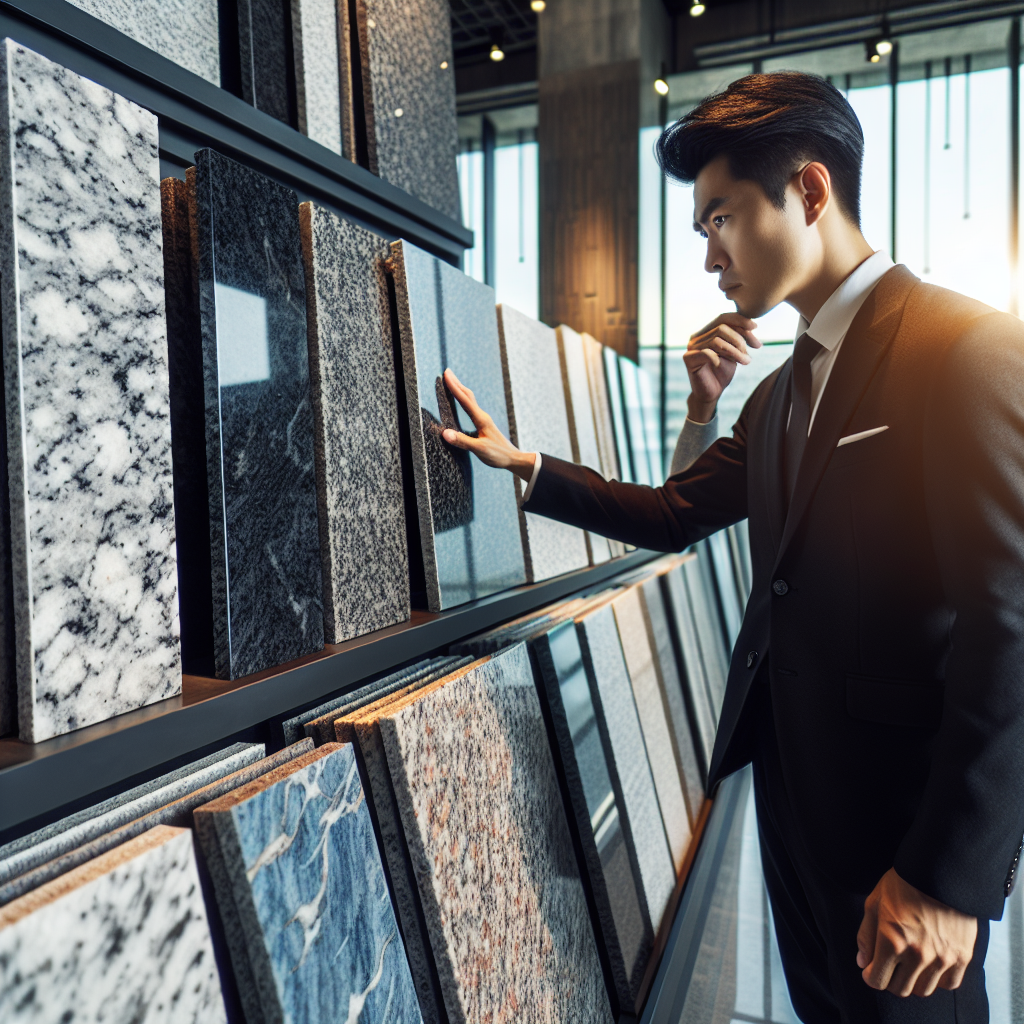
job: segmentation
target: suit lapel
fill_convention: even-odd
[[[786,508],[783,471],[783,452],[789,400],[792,361],[788,359],[777,375],[763,420],[763,429],[754,431],[752,438],[753,452],[752,469],[754,473],[752,494],[764,494],[774,554],[778,553],[784,527]]]
[[[857,313],[845,338],[823,394],[802,459],[776,557],[776,567],[794,535],[812,499],[837,443],[860,402],[900,323],[907,297],[918,280],[905,266],[898,265],[884,275]]]

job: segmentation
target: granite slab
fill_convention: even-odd
[[[237,0],[239,45],[242,97],[247,103],[277,119],[297,127],[295,84],[290,67],[293,59],[289,51],[289,7],[286,0]]]
[[[221,82],[218,0],[68,0],[75,6],[195,74],[218,86]]]
[[[491,654],[528,638],[574,616],[586,605],[586,599],[576,598],[556,603],[483,633],[451,645],[450,649],[451,653],[468,654],[479,657],[487,654]]]
[[[182,796],[201,788],[249,765],[262,758],[265,753],[264,745],[239,743],[122,794],[85,809],[14,841],[0,848],[0,885],[83,845],[103,834],[114,830]]]
[[[612,601],[621,644],[634,695],[635,701],[676,874],[680,873],[692,834],[689,813],[683,789],[683,782],[676,754],[643,610],[639,588],[634,585]]]
[[[646,369],[638,366],[637,375],[641,401],[641,407],[644,429],[645,446],[653,484],[659,486],[664,483],[665,475],[663,448],[661,441],[660,415],[654,381]]]
[[[682,569],[684,583],[692,614],[702,663],[717,724],[723,702],[728,672],[728,657],[714,592],[706,573],[706,566],[702,566],[698,556],[684,562]]]
[[[460,220],[460,197],[456,166],[458,147],[450,8],[448,0],[422,0],[414,6],[394,0],[355,0],[361,87],[361,110],[365,124],[368,169],[453,219]]]
[[[711,535],[703,542],[710,564],[719,600],[719,606],[730,647],[734,644],[738,636],[743,616],[743,608],[740,597],[741,582],[737,578],[736,567],[727,532],[723,530]]]
[[[291,18],[296,89],[296,106],[298,129],[310,138],[337,154],[342,154],[342,93],[339,45],[343,27],[339,23],[339,3],[345,0],[291,0]]]
[[[191,827],[194,809],[312,750],[312,740],[305,739],[173,801],[62,855],[0,886],[0,907],[63,875],[87,861],[99,856],[159,825],[168,825],[176,827]]]
[[[601,460],[591,399],[583,341],[579,334],[565,325],[560,325],[556,332],[558,340],[561,372],[567,410],[569,418],[573,457],[576,463],[602,473]],[[587,540],[590,563],[594,565],[608,561],[613,556],[607,538],[587,532]]]
[[[171,1024],[214,1024],[227,1021],[190,835],[187,829],[158,827],[0,909],[0,1018],[7,1024],[34,1021],[141,1021]]]
[[[299,206],[304,261],[324,603],[325,640],[334,644],[410,618],[410,578],[400,454],[396,380],[388,292],[383,263],[388,254],[387,243],[380,237],[313,204]]]
[[[175,361],[193,366],[202,352],[203,392],[195,394],[196,375],[171,380],[190,389],[171,409],[204,408],[207,494],[178,492],[187,517],[201,518],[205,499],[209,524],[182,538],[211,551],[210,623],[194,623],[194,633],[213,638],[196,647],[211,651],[215,675],[233,679],[269,668],[323,648],[323,610],[304,283],[296,194],[265,177],[210,150],[200,150],[188,175],[189,215],[201,337],[169,334]],[[183,562],[203,553],[178,545]],[[178,422],[174,430],[196,430],[196,421]]]
[[[216,843],[231,886],[217,891],[218,905],[233,901],[243,934],[229,933],[233,960],[248,958],[256,988],[240,991],[245,1006],[258,999],[263,1018],[309,1024],[331,1019],[371,1022],[420,1021],[419,1010],[351,744],[329,744],[196,811],[194,818],[197,833],[204,850]]]
[[[581,650],[598,722],[612,755],[623,798],[621,811],[626,821],[633,846],[653,929],[657,933],[675,884],[675,872],[638,714],[611,603],[604,603],[575,619]]]
[[[655,483],[647,456],[647,442],[639,379],[639,367],[628,358],[619,357],[619,368],[626,426],[635,482],[650,486]]]
[[[654,936],[632,844],[627,839],[619,804],[622,792],[616,793],[612,778],[612,755],[603,742],[582,659],[578,635],[574,623],[565,622],[530,641],[536,673],[538,691],[548,711],[552,748],[565,789],[564,793],[567,816],[582,853],[581,873],[593,900],[595,934],[604,947],[618,1017],[622,1012],[633,1013],[652,948]]]
[[[607,479],[621,479],[618,463],[614,426],[604,362],[603,345],[592,336],[584,332],[581,336],[587,370],[587,377],[595,423],[602,475]]]
[[[611,1009],[559,791],[526,647],[518,644],[381,716],[379,724],[449,1018],[454,1022],[515,1019],[535,1022],[612,1021]]]
[[[637,478],[633,468],[632,454],[630,449],[628,427],[626,418],[618,353],[606,345],[602,351],[608,394],[608,398],[613,427],[616,453],[621,479],[625,482],[636,482]]]
[[[446,426],[472,428],[442,379],[448,367],[470,388],[504,434],[509,432],[493,290],[405,241],[392,243],[392,268],[396,295],[413,474],[429,610],[439,611],[522,584],[526,578],[513,474],[485,466],[467,453],[447,445],[441,435]]]
[[[0,277],[10,513],[15,663],[3,671],[17,678],[20,737],[34,743],[172,696],[181,689],[165,318],[162,268],[157,118],[146,110],[8,39],[0,48],[0,147],[11,171],[0,186]]]
[[[499,336],[511,441],[522,451],[543,451],[566,461],[573,461],[573,450],[561,373],[558,343],[554,330],[503,303],[497,307]],[[520,509],[519,515],[528,582],[537,582],[589,565],[586,535],[577,528]],[[515,481],[517,500],[522,500],[526,485],[516,476]]]

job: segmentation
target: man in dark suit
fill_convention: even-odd
[[[782,73],[744,77],[666,130],[658,150],[665,172],[694,186],[694,227],[707,237],[707,267],[736,308],[695,336],[685,357],[693,389],[681,445],[698,450],[722,390],[755,344],[752,319],[785,300],[802,315],[794,357],[757,387],[732,431],[657,489],[609,481],[588,469],[513,448],[449,370],[448,384],[477,427],[475,437],[446,430],[446,440],[530,481],[524,508],[642,547],[675,552],[740,519],[748,518],[755,580],[732,663],[711,769],[710,786],[752,761],[764,870],[789,988],[797,1012],[807,1024],[988,1021],[983,968],[990,920],[999,918],[1016,869],[1024,824],[1024,327],[1016,318],[921,281],[869,247],[858,228],[863,133],[842,93],[814,76]]]

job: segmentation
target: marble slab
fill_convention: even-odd
[[[217,86],[221,85],[219,20],[218,0],[68,0],[75,6],[188,70]]]
[[[450,9],[448,0],[422,0],[413,6],[396,0],[355,0],[363,114],[367,141],[368,169],[453,219],[460,220],[460,199],[456,165],[458,146]]]
[[[649,486],[653,485],[653,477],[647,455],[647,444],[639,379],[639,367],[628,358],[619,357],[619,370],[626,426],[635,482]]]
[[[419,1010],[351,745],[329,744],[196,811],[194,818],[197,834],[204,849],[217,845],[231,888],[216,887],[218,904],[234,903],[242,933],[228,933],[233,960],[248,959],[256,987],[240,991],[247,1015],[306,1024],[332,1019],[366,1022],[420,1021]]]
[[[37,742],[172,696],[181,688],[160,206],[157,118],[146,110],[8,39],[1,46],[0,147],[11,170],[0,187],[0,276],[10,512],[15,664],[4,667],[6,676],[17,675],[20,738]]]
[[[633,470],[632,455],[629,444],[629,436],[624,404],[618,353],[605,345],[602,351],[608,394],[609,407],[612,419],[616,454],[621,479],[625,482],[636,482],[636,475]]]
[[[239,44],[242,97],[249,104],[279,120],[295,126],[295,83],[290,74],[290,60],[288,42],[288,13],[287,0],[237,0]]]
[[[607,992],[557,783],[526,647],[519,644],[419,695],[404,706],[382,715],[379,724],[450,1021],[515,1020],[543,1022],[612,1020]]]
[[[159,825],[190,827],[194,809],[264,774],[313,749],[312,740],[305,739],[181,797],[118,828],[104,834],[0,886],[0,907],[63,875],[84,863],[109,851]]]
[[[342,36],[343,26],[339,25],[339,4],[346,0],[291,0],[291,16],[298,130],[335,153],[343,152],[339,40]]]
[[[488,467],[469,455],[446,444],[440,434],[445,427],[473,428],[442,380],[445,369],[450,367],[490,414],[498,428],[508,436],[508,424],[493,290],[405,241],[392,243],[392,264],[396,294],[413,472],[429,610],[439,611],[522,584],[526,579],[513,474]]]
[[[497,307],[499,333],[511,441],[522,451],[543,451],[566,461],[574,460],[561,371],[557,338],[554,330],[503,303]],[[583,531],[555,520],[519,510],[528,582],[537,582],[589,565],[587,542]],[[522,500],[526,485],[516,476],[515,481],[517,499]]]
[[[313,430],[303,271],[296,195],[286,188],[210,150],[200,150],[188,175],[189,215],[201,337],[170,332],[171,361],[195,368],[201,352],[203,392],[195,393],[196,375],[171,377],[176,388],[187,387],[187,395],[173,395],[172,411],[204,409],[206,493],[177,491],[183,518],[202,519],[204,504],[208,511],[207,527],[191,529],[178,546],[182,562],[201,558],[208,547],[211,560],[210,599],[211,623],[195,623],[193,632],[211,638],[196,648],[212,650],[212,668],[218,677],[233,679],[269,668],[323,648],[323,617]],[[174,430],[195,433],[198,417],[173,421]]]
[[[383,262],[389,253],[384,239],[309,202],[299,206],[304,263],[323,585],[325,641],[336,643],[410,619],[410,577],[400,453],[396,380],[388,294]]]
[[[743,605],[740,598],[740,590],[742,584],[737,577],[737,570],[727,532],[723,530],[709,536],[703,543],[710,561],[719,600],[719,605],[730,647],[735,643],[738,636],[743,616]]]
[[[587,370],[587,375],[602,471],[606,479],[621,479],[618,463],[613,419],[604,364],[603,345],[592,336],[584,332],[581,336]]]
[[[164,1024],[217,1024],[227,1019],[189,831],[160,826],[0,909],[0,1018],[7,1024],[42,1021],[142,1021]]]
[[[642,731],[612,607],[606,602],[577,618],[577,630],[593,701],[603,733],[607,737],[623,797],[622,811],[633,844],[653,930],[657,933],[675,884],[675,872]]]
[[[641,408],[644,430],[645,446],[653,484],[659,486],[664,483],[665,477],[664,459],[661,438],[659,402],[652,376],[642,367],[638,367],[637,376],[641,401]]]
[[[538,692],[547,706],[552,734],[552,749],[561,768],[560,776],[565,782],[568,818],[584,857],[580,868],[591,892],[596,913],[595,932],[607,956],[618,1015],[633,1012],[652,949],[654,936],[632,843],[628,842],[620,809],[621,791],[616,793],[612,775],[614,769],[611,754],[602,737],[590,692],[575,624],[566,621],[530,642],[537,669]]]
[[[702,566],[698,557],[694,557],[683,564],[683,577],[692,614],[706,680],[717,723],[723,702],[728,672],[728,657],[713,589],[706,573],[706,566]]]
[[[87,843],[183,796],[245,767],[262,758],[265,753],[264,744],[238,744],[229,748],[60,820],[0,848],[0,885]]]

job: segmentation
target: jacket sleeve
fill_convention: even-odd
[[[894,860],[900,877],[944,903],[979,918],[1000,918],[1010,870],[1024,833],[1024,409],[1024,326],[1014,317],[994,313],[979,319],[946,352],[934,382],[925,427],[925,489],[930,529],[947,601],[954,613],[950,634],[952,650],[946,666],[944,708],[923,800]]]
[[[712,533],[747,517],[746,427],[750,402],[735,425],[732,437],[719,439],[687,469],[670,477],[661,488],[606,480],[594,471],[545,454],[529,501],[522,506],[524,511],[552,518],[625,543],[656,551],[680,551]]]

